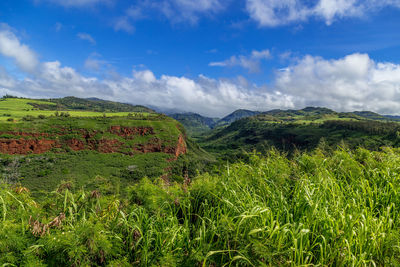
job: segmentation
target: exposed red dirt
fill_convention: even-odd
[[[110,129],[110,133],[115,134],[122,137],[130,137],[138,135],[142,136],[147,135],[154,135],[153,128],[151,127],[129,127],[115,126],[111,126]]]
[[[148,143],[144,144],[139,144],[131,148],[131,152],[127,151],[127,147],[125,146],[124,142],[117,139],[104,138],[98,139],[92,138],[99,132],[95,131],[88,131],[83,129],[68,132],[66,129],[62,129],[61,133],[57,134],[41,133],[15,132],[4,132],[0,134],[4,134],[15,135],[15,139],[0,138],[0,153],[7,154],[39,154],[47,152],[54,148],[69,148],[75,151],[86,150],[95,150],[101,153],[112,153],[124,151],[123,153],[134,154],[134,151],[144,153],[161,152],[174,155],[175,159],[179,156],[186,153],[186,145],[184,136],[180,135],[175,146],[165,145],[161,140],[156,137],[150,139]],[[133,139],[137,136],[154,135],[153,127],[131,127],[111,126],[108,132],[114,134],[127,140]],[[62,139],[55,137],[71,134],[78,134],[81,138]]]
[[[61,147],[56,140],[34,139],[0,139],[0,153],[9,154],[28,154],[30,153],[39,154],[47,152],[54,148]]]

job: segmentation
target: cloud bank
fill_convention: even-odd
[[[127,77],[116,75],[109,78],[86,77],[71,67],[63,66],[59,61],[47,62],[39,62],[35,54],[27,45],[23,44],[9,28],[3,27],[0,31],[0,55],[14,59],[16,65],[25,73],[24,77],[14,77],[4,68],[0,68],[0,94],[12,94],[29,97],[58,97],[71,95],[81,97],[94,97],[138,104],[155,106],[167,109],[177,109],[194,112],[209,116],[223,116],[239,108],[258,110],[268,110],[278,108],[302,108],[309,105],[329,107],[338,111],[369,110],[385,114],[398,114],[400,109],[400,65],[388,62],[376,62],[366,54],[353,54],[337,59],[327,59],[309,55],[299,59],[284,69],[277,71],[270,87],[255,85],[243,78],[231,79],[215,79],[201,75],[194,79],[164,75],[158,77],[150,70],[134,71]],[[265,58],[270,54],[260,51],[254,51],[251,56],[257,58]],[[98,62],[87,62],[87,66],[98,70]],[[90,59],[95,60],[96,55]]]

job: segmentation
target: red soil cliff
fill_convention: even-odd
[[[15,135],[15,138],[0,138],[0,153],[7,154],[39,154],[47,152],[54,148],[64,149],[67,148],[77,151],[84,150],[95,150],[101,153],[111,153],[125,151],[122,153],[134,154],[134,151],[143,153],[158,152],[162,152],[173,155],[177,158],[178,156],[186,153],[186,145],[184,137],[180,134],[177,143],[173,146],[164,145],[161,140],[156,137],[150,139],[148,143],[144,144],[138,144],[134,147],[130,148],[131,152],[127,151],[125,143],[117,139],[102,138],[93,140],[93,136],[99,132],[90,132],[83,130],[76,130],[73,134],[79,133],[80,138],[71,138],[69,139],[57,138],[71,133],[64,129],[61,133],[57,134],[40,133],[12,132],[0,133],[0,134]],[[132,127],[112,126],[107,132],[127,140],[131,140],[138,136],[155,135],[153,128],[149,127]]]

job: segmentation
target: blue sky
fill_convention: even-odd
[[[196,0],[156,0],[150,1],[94,0],[2,0],[0,6],[0,92],[30,97],[58,97],[70,95],[81,97],[95,97],[176,110],[196,112],[209,116],[223,116],[238,108],[265,110],[276,108],[301,108],[309,105],[329,107],[339,111],[370,110],[387,114],[400,114],[400,0]]]

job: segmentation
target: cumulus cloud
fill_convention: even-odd
[[[266,60],[272,58],[272,56],[269,50],[263,50],[261,51],[253,50],[251,54],[246,56],[244,55],[235,56],[231,56],[230,58],[223,61],[209,63],[209,66],[220,67],[232,67],[239,66],[241,67],[249,70],[249,72],[259,72],[260,70],[260,64],[262,60]]]
[[[89,42],[93,45],[97,44],[96,43],[95,39],[89,34],[87,33],[78,33],[77,36],[79,39],[84,40]]]
[[[340,111],[370,110],[385,114],[394,114],[399,112],[400,108],[400,65],[386,62],[376,62],[370,58],[367,54],[358,54],[356,53],[340,59],[332,60],[327,60],[320,57],[307,56],[301,59],[296,64],[278,72],[276,79],[276,89],[286,94],[296,97],[295,106],[325,106]]]
[[[242,78],[232,80],[222,79],[214,79],[201,75],[194,79],[164,75],[157,77],[151,70],[133,71],[132,76],[101,79],[93,77],[85,77],[72,68],[63,66],[58,61],[41,63],[39,72],[32,76],[21,79],[12,78],[4,70],[0,70],[0,88],[2,92],[14,93],[31,97],[57,97],[71,95],[82,97],[94,96],[101,98],[138,104],[155,106],[166,109],[179,109],[198,113],[210,116],[223,116],[239,108],[243,108],[255,110],[268,110],[276,108],[302,108],[306,106],[324,106],[339,111],[369,110],[385,114],[396,114],[400,108],[400,65],[386,62],[376,62],[365,54],[352,54],[343,58],[330,60],[319,57],[305,56],[286,68],[277,72],[272,87],[254,85]]]
[[[239,108],[258,110],[268,110],[276,108],[302,108],[306,106],[323,106],[339,111],[369,110],[385,114],[397,114],[400,109],[400,65],[388,62],[376,62],[366,54],[355,53],[338,59],[325,59],[321,57],[306,56],[296,60],[292,64],[277,72],[270,87],[254,85],[242,77],[235,79],[213,79],[200,74],[196,79],[165,75],[158,77],[150,70],[134,71],[127,77],[116,75],[102,79],[83,75],[71,67],[64,66],[58,61],[35,63],[35,70],[28,75],[15,77],[0,67],[0,92],[27,97],[58,97],[72,95],[79,97],[86,97],[91,96],[130,103],[155,106],[166,109],[177,109],[194,112],[210,116],[223,116]],[[25,45],[20,43],[17,37],[7,30],[0,40],[11,40],[14,49],[21,49],[22,53],[35,54]],[[4,48],[4,44],[0,41],[0,51],[2,55],[14,57],[17,65],[24,65],[25,61],[18,60],[18,55]],[[265,59],[270,57],[269,53],[265,51],[254,51],[248,56],[257,59]],[[98,55],[93,55],[89,58],[100,60]]]
[[[42,63],[40,73],[32,78],[25,78],[14,83],[4,83],[0,74],[0,91],[31,97],[56,97],[72,95],[80,97],[92,96],[137,104],[149,105],[167,109],[178,109],[195,112],[210,116],[223,116],[238,108],[256,109],[277,108],[293,108],[293,102],[290,96],[269,91],[264,88],[253,86],[244,86],[238,81],[211,79],[201,75],[196,79],[163,75],[158,79],[150,70],[134,71],[132,77],[121,77],[117,79],[109,79],[101,80],[91,77],[84,77],[72,68],[62,66],[59,61]]]
[[[302,22],[312,17],[318,18],[324,20],[327,25],[331,24],[336,20],[348,17],[360,17],[370,12],[373,12],[385,7],[393,7],[400,8],[400,0],[319,0],[315,1],[299,0],[246,0],[246,8],[251,18],[256,21],[262,26],[271,27],[288,24],[296,22]]]
[[[18,66],[22,69],[29,72],[33,72],[39,62],[36,55],[27,45],[21,44],[19,40],[10,27],[4,24],[0,24],[0,54],[7,57],[14,59]]]

